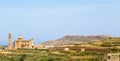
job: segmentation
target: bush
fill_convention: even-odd
[[[111,42],[105,42],[100,45],[103,47],[112,47],[112,46]]]
[[[87,51],[85,52],[75,53],[72,55],[77,56],[82,56],[89,55],[93,55],[94,56],[99,54],[96,52]]]

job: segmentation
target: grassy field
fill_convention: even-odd
[[[8,50],[10,51],[5,51],[0,53],[0,61],[93,61],[98,60],[96,61],[101,61],[103,57],[102,54],[103,53],[91,52],[84,52],[80,53],[82,52],[77,52],[63,51],[58,51],[60,52],[56,51],[42,50]]]

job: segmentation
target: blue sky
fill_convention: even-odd
[[[4,44],[3,45],[7,44],[8,34],[9,32],[12,33],[12,39],[13,41],[16,40],[19,34],[23,35],[24,39],[27,39],[34,38],[36,44],[40,42],[44,42],[44,41],[57,39],[67,34],[82,35],[93,35],[106,34],[116,36],[120,36],[120,28],[119,30],[120,24],[120,1],[118,0],[0,0],[0,44]]]

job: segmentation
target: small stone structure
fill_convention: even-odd
[[[109,53],[108,56],[107,61],[120,61],[120,53]]]

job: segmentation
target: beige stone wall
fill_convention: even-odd
[[[33,48],[33,39],[27,40],[23,40],[19,39],[15,41],[14,44],[15,49],[20,48]]]
[[[108,56],[107,61],[120,61],[120,53],[110,53],[112,54],[108,54]]]

